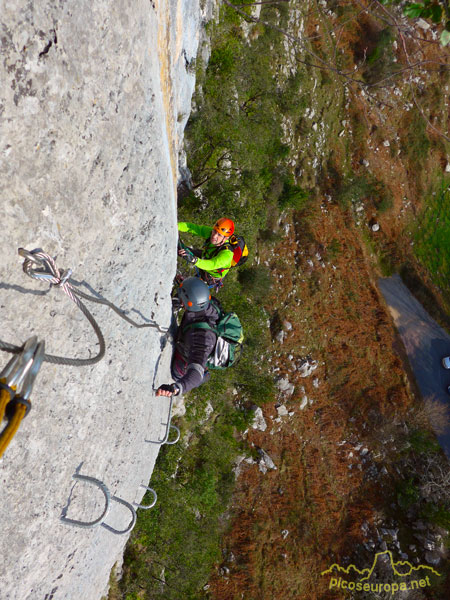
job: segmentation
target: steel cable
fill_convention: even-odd
[[[162,328],[156,323],[139,324],[125,315],[123,311],[107,300],[96,298],[74,289],[70,282],[71,270],[59,270],[53,258],[41,250],[34,250],[30,252],[20,247],[19,254],[24,257],[23,270],[30,278],[48,282],[51,286],[60,287],[85,315],[95,332],[100,346],[98,354],[94,357],[85,359],[69,358],[45,354],[43,360],[49,363],[72,366],[83,366],[92,365],[100,361],[104,356],[106,347],[104,337],[97,323],[91,313],[77,296],[109,307],[113,310],[122,318],[135,327],[152,327],[165,334],[169,328]],[[23,348],[0,340],[0,350],[18,354]]]

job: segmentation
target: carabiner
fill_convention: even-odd
[[[25,273],[31,277],[38,280],[47,281],[51,284],[56,284],[59,280],[56,273],[52,270],[52,265],[37,254],[44,254],[41,249],[36,249],[32,251],[29,251],[23,248],[19,248],[17,253],[25,259],[22,267]],[[34,264],[35,268],[32,268]]]
[[[20,353],[12,358],[7,364],[0,374],[0,380],[4,381],[5,385],[17,388],[24,379],[32,365],[34,356],[37,346],[37,336],[31,336],[25,343]]]
[[[36,256],[34,252],[38,251],[36,249],[33,253],[33,251],[29,251],[24,248],[20,247],[19,249],[18,247],[18,254],[23,257],[23,258],[32,262],[36,264],[37,266],[46,268],[44,263],[40,258]]]
[[[21,352],[10,361],[0,374],[0,424],[6,414],[8,423],[0,433],[0,459],[19,428],[21,422],[31,409],[30,397],[34,381],[43,361],[45,345],[44,341],[37,343],[37,337],[33,336],[26,341]]]
[[[32,362],[31,367],[28,371],[23,381],[20,395],[23,400],[29,400],[35,380],[44,359],[45,349],[45,340],[39,342],[34,353]]]

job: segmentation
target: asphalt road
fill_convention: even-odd
[[[450,371],[443,368],[440,360],[445,356],[450,355],[450,337],[430,316],[403,283],[399,275],[395,275],[391,277],[379,280],[379,287],[384,297],[404,345],[420,391],[424,399],[431,398],[439,400],[448,406],[450,402],[450,396],[446,389],[450,384]],[[437,436],[446,454],[450,459],[450,429],[445,434]]]

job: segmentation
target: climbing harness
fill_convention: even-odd
[[[37,341],[37,337],[33,336],[26,341],[19,354],[12,358],[0,374],[0,425],[5,415],[9,421],[0,434],[0,459],[19,428],[21,422],[31,409],[30,397],[34,382],[43,360],[45,343]]]
[[[179,238],[178,243],[178,249],[185,250],[188,257],[184,259],[189,263],[194,264],[196,273],[195,276],[200,278],[212,289],[217,293],[223,286],[223,276],[231,269],[243,265],[248,259],[248,248],[243,237],[238,235],[232,235],[222,245],[212,248],[208,237],[205,241],[201,251],[194,251],[189,247]],[[212,274],[197,267],[191,259],[196,256],[200,258],[211,259],[215,257],[225,249],[231,251],[233,255],[231,265],[227,268],[217,268],[215,272],[219,275],[215,278]]]
[[[135,327],[139,328],[148,327],[156,328],[161,333],[166,334],[169,329],[160,327],[156,322],[139,324],[128,317],[123,311],[107,300],[94,297],[75,289],[69,280],[72,274],[72,269],[62,270],[58,269],[54,260],[51,256],[38,249],[30,251],[19,247],[18,254],[24,258],[23,271],[29,276],[34,279],[47,282],[52,286],[61,288],[78,307],[86,317],[97,335],[100,348],[98,354],[91,358],[82,359],[61,357],[45,354],[43,360],[54,364],[77,366],[83,366],[95,364],[101,360],[105,353],[105,341],[102,333],[94,318],[79,298],[108,306],[122,318]],[[0,340],[0,349],[14,353],[20,352],[20,348],[12,344],[7,343]]]
[[[212,277],[210,274],[195,267],[196,272],[195,276],[201,278],[207,285],[209,289],[213,289],[216,294],[223,287],[224,283],[222,278],[220,279]]]
[[[216,294],[223,285],[223,279],[215,278],[205,271],[201,270],[194,265],[195,271],[195,276],[202,279],[206,283],[209,288],[214,290]],[[182,249],[186,251],[189,255],[195,256],[191,249],[180,239],[178,241],[178,249]],[[185,275],[177,271],[175,278],[175,283],[178,287],[188,275]]]

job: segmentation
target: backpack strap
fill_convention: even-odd
[[[197,322],[195,323],[191,323],[187,325],[183,328],[183,333],[191,329],[200,329],[213,331],[217,336],[217,331],[211,326],[208,323],[204,322]]]
[[[215,270],[221,277],[232,268],[244,264],[248,258],[248,249],[243,237],[235,234],[222,244],[212,249],[208,238],[203,245],[204,250],[208,249],[208,259],[214,258],[223,250],[229,250],[233,254],[231,266],[227,268],[219,268]]]
[[[205,321],[200,321],[202,322],[197,322],[191,323],[182,328],[182,333],[191,329],[200,329],[213,331],[218,337],[218,333],[217,329]],[[217,312],[220,318],[221,311],[221,307],[219,301],[215,299],[211,299],[210,305],[212,305]]]
[[[210,248],[210,252],[208,254],[208,260],[216,257],[222,250],[227,249],[232,250],[229,246],[231,245],[227,242],[225,242],[225,243],[219,246],[213,247],[215,248]],[[208,239],[203,243],[203,248],[206,250],[210,245],[209,239]]]

